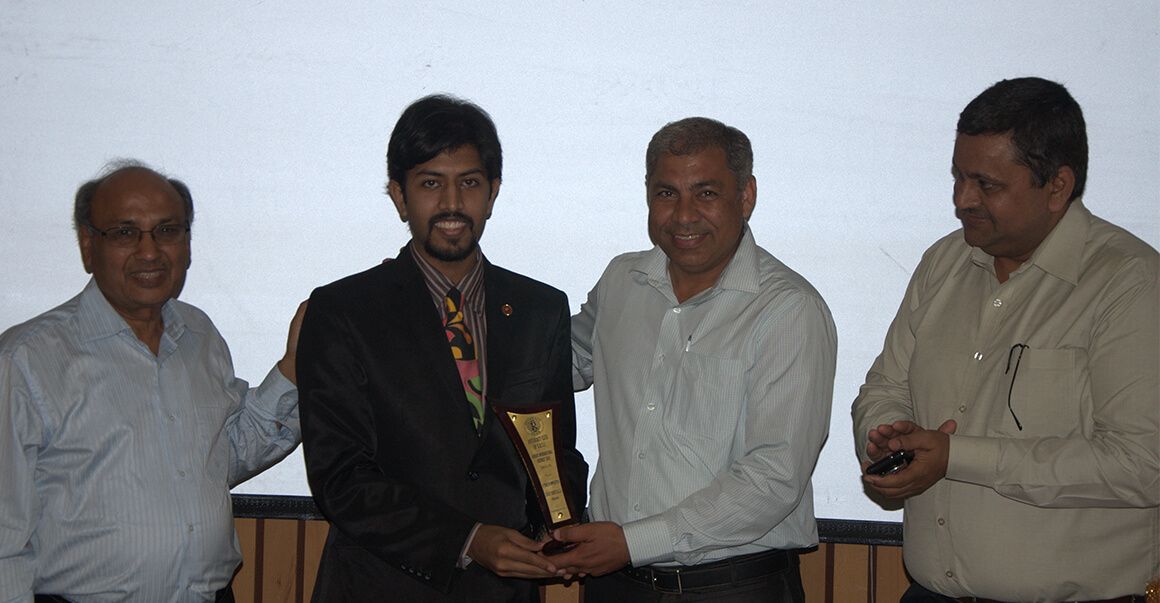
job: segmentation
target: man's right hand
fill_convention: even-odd
[[[863,475],[863,480],[871,489],[887,498],[901,500],[920,494],[945,477],[949,460],[950,435],[956,431],[957,423],[953,420],[947,420],[936,430],[923,429],[911,421],[900,421],[887,425],[880,425],[868,433],[867,453],[873,462],[896,450],[909,450],[915,452],[915,458],[907,466],[895,473],[885,476]],[[870,463],[863,463],[863,474]]]
[[[557,568],[543,555],[539,552],[544,544],[525,537],[517,531],[503,527],[485,524],[479,526],[467,550],[467,554],[474,563],[478,563],[499,576],[531,579],[552,578],[556,576]]]

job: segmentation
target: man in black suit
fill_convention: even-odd
[[[558,440],[563,480],[583,509],[587,466],[575,446],[575,416],[570,373],[569,310],[563,292],[488,263],[477,246],[501,184],[502,152],[493,122],[480,107],[447,96],[428,96],[405,109],[388,143],[388,193],[413,236],[396,259],[314,290],[301,332],[298,369],[306,471],[314,498],[331,525],[314,592],[314,601],[538,601],[536,579],[555,576],[557,570],[535,539],[543,523],[526,472],[512,442],[487,406],[536,406],[546,402],[558,402]]]

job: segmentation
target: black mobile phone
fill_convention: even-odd
[[[915,457],[912,451],[899,450],[869,465],[866,470],[866,474],[887,475],[897,472],[907,465]]]

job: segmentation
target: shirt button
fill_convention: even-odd
[[[183,478],[186,476],[186,472],[183,470],[179,470],[178,473],[179,476]]]
[[[954,576],[953,572],[948,570],[948,571],[945,572],[945,576],[948,578],[953,578]]]
[[[645,452],[641,451],[642,452],[638,452],[638,459],[644,459],[646,455]]]
[[[634,506],[634,510],[636,511],[640,511],[640,507],[641,508],[639,504],[635,504]]]
[[[192,524],[187,524],[187,532],[192,533],[194,532],[194,528]]]
[[[175,415],[171,414],[169,414],[168,417],[169,422],[174,422],[175,420]]]
[[[672,309],[675,314],[680,314],[681,312],[681,308],[679,307],[677,307]]]
[[[942,526],[946,524],[945,519],[940,517],[937,521],[938,525]]]
[[[959,412],[965,412],[966,408],[966,406],[964,405],[962,405],[958,408]]]
[[[980,352],[975,352],[973,356],[973,358],[977,361],[982,360],[984,355]]]
[[[999,308],[1001,307],[1003,303],[1001,299],[999,298],[995,298],[992,303],[994,308]]]
[[[473,481],[477,481],[480,477],[479,473],[475,471],[469,471],[467,475],[468,480]]]
[[[646,406],[647,410],[651,410],[649,411],[655,410],[656,406],[656,404],[652,402],[649,402]]]

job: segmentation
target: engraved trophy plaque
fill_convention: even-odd
[[[489,400],[489,405],[512,440],[528,474],[548,531],[578,522],[579,514],[570,497],[562,480],[556,436],[558,423],[557,410],[560,404],[550,402],[519,408],[509,407]],[[545,555],[559,554],[573,548],[575,544],[551,540],[542,549]]]

